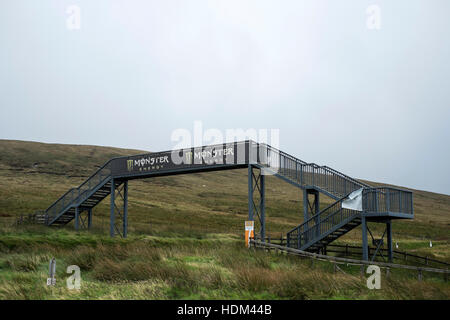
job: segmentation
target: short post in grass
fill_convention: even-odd
[[[50,260],[49,267],[49,276],[47,279],[47,285],[50,286],[54,286],[56,283],[55,272],[56,274],[56,260],[54,257]]]

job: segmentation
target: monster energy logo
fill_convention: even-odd
[[[127,160],[127,169],[128,171],[132,171],[133,169],[133,160]]]
[[[203,151],[193,152],[186,152],[185,155],[185,163],[190,164],[192,165],[193,159],[195,163],[202,163],[202,159],[204,161],[222,161],[223,157],[226,156],[230,156],[234,155],[234,151],[233,148],[224,148],[224,149],[202,150]]]

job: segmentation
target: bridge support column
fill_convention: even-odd
[[[308,220],[312,217],[316,215],[320,211],[319,198],[319,193],[316,189],[310,188],[305,188],[304,190],[303,197],[304,217],[304,221]],[[319,222],[318,217],[314,220],[315,236],[319,236]],[[305,241],[309,240],[307,235],[305,235]],[[310,195],[313,195],[314,199],[310,200]],[[312,227],[312,224],[308,224],[308,226]]]
[[[255,237],[260,237],[262,242],[265,242],[265,181],[265,177],[261,169],[257,170],[257,174],[255,174],[255,169],[251,164],[248,167],[248,211],[249,209],[248,218],[250,221],[254,221],[255,213],[258,220],[260,229],[257,235],[255,231]],[[255,192],[258,199],[255,203]],[[256,231],[256,225],[255,228]]]
[[[111,179],[111,191],[110,195],[111,199],[110,208],[110,236],[113,237],[117,234],[122,237],[127,237],[127,230],[128,222],[127,218],[128,214],[128,181],[121,182]],[[119,203],[122,202],[122,204]]]
[[[306,188],[303,192],[303,201],[304,215],[304,219],[305,221],[316,214],[320,211],[319,198],[319,193],[318,191],[314,189],[310,189]],[[311,201],[309,195],[313,195],[314,197],[313,201]]]
[[[367,219],[366,222],[367,230],[370,235],[372,240],[372,244],[376,247],[374,251],[372,256],[369,247],[368,251],[368,255],[372,257],[370,257],[370,261],[375,261],[375,258],[379,255],[383,260],[387,260],[383,254],[384,238],[386,234],[387,242],[387,250],[388,252],[387,261],[392,261],[393,257],[392,244],[392,238],[391,219],[385,219],[381,220],[370,220],[373,222],[386,224],[386,228],[380,238],[375,238],[374,235],[370,229],[367,224]]]
[[[75,230],[77,231],[79,230],[80,220],[80,216],[79,207],[77,207],[79,206],[75,207]]]
[[[261,237],[263,242],[265,242],[265,175],[263,175],[260,171],[260,202],[261,222]]]
[[[114,231],[115,222],[115,182],[113,178],[111,179],[110,194],[110,236],[113,237],[115,236],[115,229]]]
[[[303,203],[304,217],[304,221],[308,220],[309,218],[309,212],[308,207],[309,199],[307,189],[303,189]]]
[[[248,167],[248,219],[249,221],[253,221],[253,172],[252,167],[250,164]]]
[[[367,223],[366,218],[363,214],[361,218],[362,234],[362,247],[363,255],[362,259],[366,261],[370,260],[369,259],[368,248],[367,229]]]
[[[389,219],[386,224],[387,236],[388,256],[388,260],[391,264],[393,261],[393,256],[392,237],[392,221]]]
[[[92,225],[92,210],[94,209],[90,208],[88,210],[88,229],[91,229]]]
[[[123,219],[123,237],[126,238],[127,236],[128,218],[128,181],[126,181],[125,180],[124,185],[123,194],[124,192],[123,199],[123,212],[124,210]]]

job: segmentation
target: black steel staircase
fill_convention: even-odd
[[[112,160],[111,160],[99,169],[82,184],[77,188],[72,188],[51,205],[46,211],[48,225],[64,225],[74,219],[77,209],[83,211],[90,210],[110,194],[111,190],[111,180],[112,182],[110,165]]]
[[[288,246],[301,250],[313,252],[318,252],[330,243],[360,225],[362,221],[362,217],[374,220],[380,220],[406,218],[413,218],[412,197],[411,192],[394,188],[382,187],[380,188],[363,188],[362,197],[362,210],[358,211],[345,208],[342,207],[342,202],[348,198],[348,194],[321,211],[287,233],[287,238]]]

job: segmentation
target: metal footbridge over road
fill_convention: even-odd
[[[128,207],[128,180],[170,175],[241,168],[248,168],[248,219],[259,223],[256,238],[265,239],[265,180],[267,175],[273,175],[287,182],[303,191],[303,208],[304,222],[287,233],[287,246],[305,251],[326,253],[326,245],[362,224],[362,236],[363,260],[374,259],[378,251],[382,247],[384,236],[387,235],[388,257],[392,261],[392,219],[412,219],[414,215],[412,192],[390,187],[372,187],[326,166],[320,166],[313,163],[307,163],[270,146],[252,141],[244,141],[233,143],[207,146],[115,158],[110,160],[78,187],[69,190],[45,210],[47,226],[64,225],[74,220],[75,229],[90,228],[92,224],[93,208],[110,194],[110,235],[127,237]],[[361,199],[361,208],[350,209],[342,205],[354,191],[359,191]],[[386,227],[382,239],[374,239],[367,222],[384,223]],[[320,211],[319,199],[321,194],[335,200],[336,202]],[[373,243],[378,248],[372,257],[368,257],[368,232],[372,237]]]

